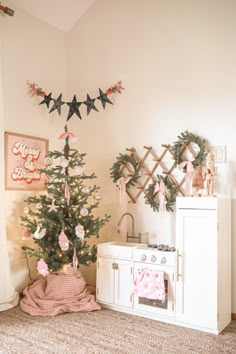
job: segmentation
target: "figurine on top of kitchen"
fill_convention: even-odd
[[[215,161],[214,156],[212,152],[210,152],[207,154],[206,161],[206,167],[205,178],[206,190],[207,196],[214,196],[215,188],[215,180],[216,172]]]
[[[202,168],[200,164],[195,170],[193,175],[192,186],[192,195],[196,197],[200,197],[202,195],[201,192],[204,188],[204,178],[202,172]]]

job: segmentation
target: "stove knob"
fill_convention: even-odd
[[[141,261],[146,261],[147,259],[147,257],[144,253],[141,258]]]
[[[165,264],[167,260],[166,257],[163,257],[161,260],[161,264]]]
[[[156,262],[157,259],[155,255],[152,255],[151,260],[151,262]]]

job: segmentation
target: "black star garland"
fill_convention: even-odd
[[[79,108],[82,103],[81,102],[77,102],[76,97],[76,95],[74,95],[72,102],[67,102],[67,105],[70,107],[69,112],[67,117],[67,121],[69,121],[69,119],[74,115],[72,114],[76,114],[80,119],[82,119],[80,113]]]
[[[103,93],[101,89],[99,87],[99,91],[100,95],[96,98],[102,101],[101,102],[103,107],[104,110],[106,106],[106,102],[107,103],[113,104],[108,98],[106,93]]]
[[[54,111],[55,109],[57,110],[59,115],[61,115],[61,106],[66,102],[61,101],[62,95],[63,94],[60,94],[57,99],[51,99],[55,102],[54,103],[52,107],[49,112],[50,113]]]
[[[92,109],[97,111],[98,113],[98,109],[95,106],[94,101],[95,103],[96,97],[95,99],[91,99],[89,95],[87,93],[87,100],[83,102],[87,107],[87,115],[89,115],[89,114]]]
[[[38,104],[42,105],[40,104],[46,104],[47,106],[47,108],[49,108],[50,102],[52,99],[51,97],[52,93],[48,94],[50,95],[45,95],[43,101],[42,101]]]
[[[81,114],[79,109],[82,104],[86,105],[87,109],[87,116],[93,110],[100,112],[95,105],[95,100],[100,100],[100,101],[104,110],[106,108],[106,104],[108,103],[113,105],[112,101],[107,96],[117,92],[120,93],[124,89],[120,80],[117,84],[111,87],[104,92],[99,88],[99,96],[95,97],[96,98],[91,98],[89,94],[87,94],[87,99],[84,101],[77,101],[76,95],[74,94],[72,101],[66,102],[62,101],[62,92],[56,99],[52,97],[52,92],[48,95],[39,87],[34,83],[32,84],[28,82],[27,83],[30,89],[28,93],[32,96],[36,95],[43,97],[43,100],[39,103],[40,105],[45,104],[49,110],[49,114],[50,113],[56,110],[60,116],[61,114],[61,107],[66,103],[69,107],[69,111],[67,117],[68,122],[74,114],[80,119],[82,119]],[[52,107],[50,108],[51,101],[53,101]]]

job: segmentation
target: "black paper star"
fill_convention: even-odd
[[[67,102],[67,105],[70,107],[69,112],[67,117],[67,121],[74,115],[72,114],[76,114],[80,119],[82,119],[80,113],[79,108],[82,103],[83,102],[77,102],[76,97],[76,95],[74,95],[72,102]]]
[[[97,110],[95,111],[99,112],[97,108],[95,107],[94,102],[97,99],[91,99],[89,95],[87,93],[87,100],[83,102],[87,107],[87,114],[88,116],[91,110],[92,109]]]
[[[100,95],[96,98],[102,101],[101,102],[103,107],[104,110],[106,106],[106,103],[109,103],[113,105],[113,104],[108,98],[106,93],[103,93],[101,89],[99,87],[99,91]]]
[[[50,95],[45,95],[43,101],[40,102],[39,105],[44,104],[48,105],[47,106],[47,108],[49,108],[50,102],[52,99],[51,97],[52,93],[48,94]]]
[[[53,99],[54,103],[52,107],[49,112],[50,113],[54,111],[55,109],[57,110],[59,115],[61,115],[61,106],[66,102],[61,101],[62,94],[60,94],[57,99]]]

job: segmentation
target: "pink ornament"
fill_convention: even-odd
[[[102,199],[102,196],[98,193],[97,192],[93,198],[98,201]]]
[[[59,236],[59,244],[61,248],[62,251],[67,251],[69,248],[69,241],[66,235],[63,230],[62,230]]]
[[[30,238],[31,236],[30,230],[26,227],[22,227],[22,240],[26,240]]]
[[[40,274],[44,276],[47,276],[49,272],[48,271],[48,266],[46,262],[42,259],[38,261],[37,264],[37,269],[39,273]]]

